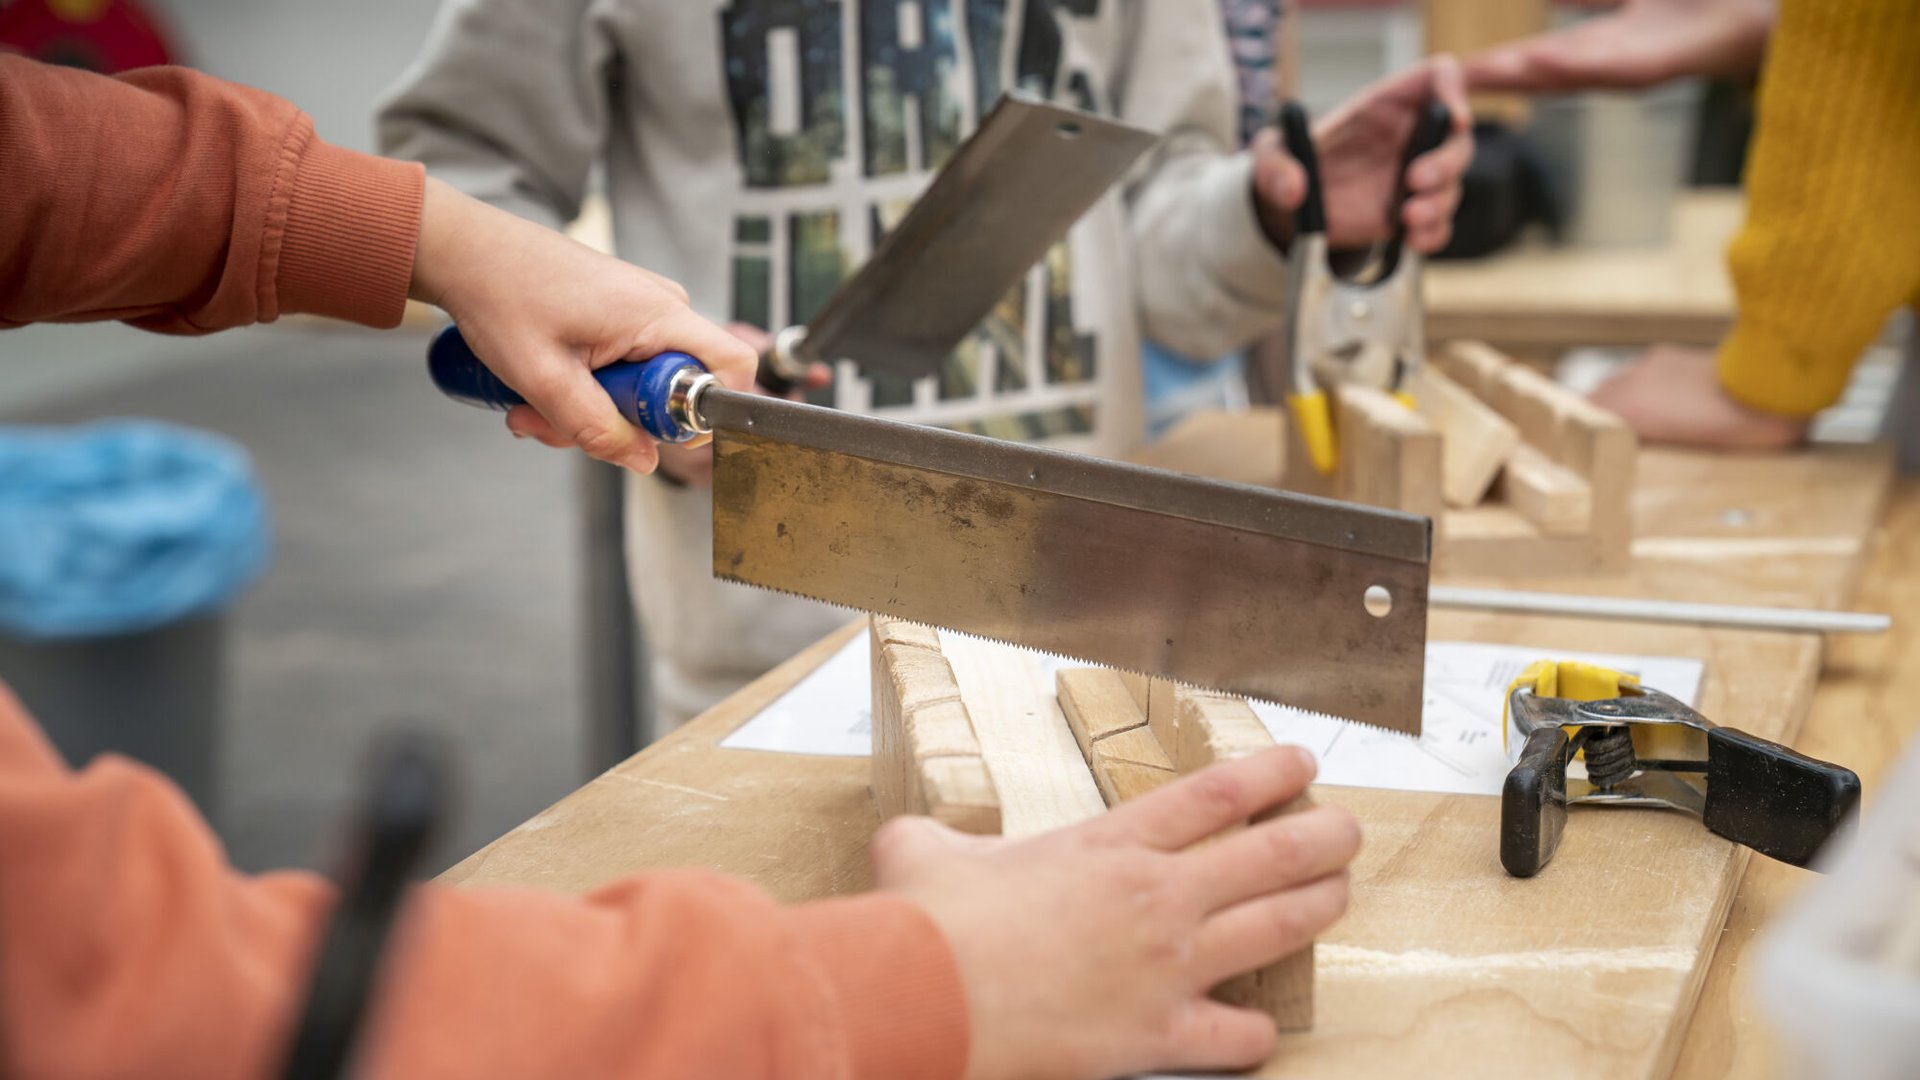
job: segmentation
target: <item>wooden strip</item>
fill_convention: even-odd
[[[1502,490],[1506,503],[1528,520],[1544,534],[1551,536],[1586,535],[1593,523],[1593,494],[1591,485],[1581,475],[1551,459],[1529,444],[1514,449],[1502,479]]]
[[[1113,806],[1148,793],[1177,778],[1178,774],[1171,770],[1121,762],[1113,762],[1095,771],[1095,779],[1108,805]]]
[[[1444,374],[1483,401],[1492,403],[1501,376],[1512,362],[1497,350],[1479,341],[1459,340],[1450,342],[1433,357],[1434,363]]]
[[[1274,747],[1275,741],[1245,700],[1226,696],[1182,689],[1180,737],[1176,759],[1182,776],[1210,765],[1249,756]],[[1314,949],[1311,945],[1264,968],[1238,976],[1214,989],[1212,996],[1228,1004],[1259,1009],[1272,1016],[1283,1033],[1311,1030],[1314,1013]],[[1311,798],[1304,793],[1290,803],[1255,817],[1255,823],[1312,807]]]
[[[1130,671],[1114,671],[1132,697],[1139,712],[1143,715],[1148,714],[1150,702],[1150,680],[1148,676]]]
[[[1149,728],[1142,726],[1106,737],[1095,744],[1096,766],[1100,763],[1121,763],[1173,771],[1175,767],[1172,757]]]
[[[1441,440],[1443,498],[1449,507],[1463,508],[1478,505],[1486,495],[1506,461],[1520,443],[1519,430],[1493,408],[1430,364],[1415,369],[1408,384],[1419,411],[1440,434]]]
[[[1033,834],[1082,821],[1104,811],[1105,804],[1055,695],[1055,684],[1037,655],[1009,646],[948,633],[941,638],[942,650],[957,682],[1000,802],[1002,834],[1011,837]]]
[[[1134,697],[1118,672],[1090,668],[1062,670],[1056,674],[1056,697],[1085,760],[1092,765],[1094,743],[1111,735],[1147,724],[1144,710],[1136,706]]]
[[[1174,683],[1169,680],[1152,678],[1146,680],[1148,701],[1147,708],[1147,718],[1155,736],[1165,747],[1177,746],[1179,715],[1178,700]]]
[[[1347,387],[1340,390],[1338,409],[1339,466],[1336,487],[1341,499],[1434,517],[1443,513],[1440,435],[1427,421],[1384,392],[1366,387]]]
[[[874,746],[871,758],[871,787],[881,819],[907,814],[928,815],[959,830],[990,835],[1000,832],[1000,803],[954,674],[938,648],[939,640],[932,630],[875,616],[869,620],[872,686],[871,714]]]

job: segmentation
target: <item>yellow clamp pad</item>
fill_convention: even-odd
[[[1584,662],[1541,660],[1530,665],[1510,683],[1503,700],[1502,748],[1510,753],[1510,701],[1514,690],[1529,687],[1536,696],[1584,701],[1604,700],[1620,696],[1623,687],[1632,688],[1640,686],[1639,677]]]
[[[1411,392],[1404,390],[1394,391],[1392,396],[1404,407],[1410,411],[1418,411],[1417,401]]]
[[[1307,450],[1314,467],[1321,475],[1333,475],[1337,462],[1337,450],[1330,403],[1327,394],[1321,390],[1308,393],[1288,395],[1288,401],[1301,442]]]

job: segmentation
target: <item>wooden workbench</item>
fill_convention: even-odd
[[[1678,198],[1668,243],[1656,247],[1609,249],[1555,248],[1538,239],[1483,260],[1429,262],[1425,276],[1428,341],[1480,339],[1511,353],[1545,357],[1576,346],[1641,346],[1657,342],[1709,345],[1717,343],[1731,324],[1735,302],[1724,255],[1743,218],[1744,201],[1736,189],[1690,191]]]
[[[1577,811],[1552,867],[1530,882],[1506,878],[1496,860],[1497,799],[1323,787],[1315,797],[1350,806],[1367,826],[1350,914],[1321,941],[1319,1023],[1311,1034],[1289,1037],[1265,1075],[1666,1076],[1681,1059],[1688,1076],[1747,1075],[1770,1059],[1732,972],[1757,921],[1791,890],[1798,873],[1755,861],[1678,813]],[[447,881],[584,890],[634,870],[690,865],[746,875],[789,902],[868,887],[864,844],[875,825],[864,759],[813,758],[718,749],[716,743],[834,651],[853,627],[796,657],[681,731],[608,773],[448,871]],[[1716,457],[1649,450],[1640,463],[1635,571],[1627,578],[1564,584],[1681,599],[1826,604],[1850,594],[1887,488],[1887,455],[1871,451],[1826,451],[1783,457]],[[1433,639],[1523,642],[1541,647],[1697,656],[1708,665],[1702,709],[1720,721],[1790,742],[1812,705],[1823,645],[1816,637],[1436,611]],[[1873,744],[1808,744],[1872,775],[1861,751],[1892,742],[1895,719],[1879,720]],[[1876,564],[1894,595],[1920,597],[1897,550]],[[1883,660],[1908,637],[1901,632],[1875,643],[1843,642],[1837,656]],[[1743,874],[1746,881],[1717,957],[1713,950]],[[1840,729],[1851,719],[1839,705],[1827,722]],[[1920,521],[1920,511],[1903,504],[1902,521]],[[1696,998],[1701,1022],[1687,1024]]]

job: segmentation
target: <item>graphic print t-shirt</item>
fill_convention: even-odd
[[[1095,108],[1089,78],[1062,80],[1064,41],[1059,15],[1099,16],[1099,0],[1063,5],[982,0],[842,4],[784,0],[737,0],[721,11],[727,89],[740,150],[743,187],[732,220],[730,318],[764,328],[806,323],[854,266],[858,266],[1004,92],[1015,87],[1049,97],[1063,93],[1081,107]],[[1071,244],[1062,244],[995,308],[976,333],[960,345],[934,380],[870,374],[845,363],[825,403],[1020,441],[1092,434],[1099,405],[1097,334],[1074,321]]]

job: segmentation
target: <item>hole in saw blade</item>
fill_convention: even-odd
[[[1074,121],[1062,121],[1056,127],[1056,134],[1065,139],[1076,138],[1083,133],[1080,124]]]
[[[1383,618],[1391,612],[1393,604],[1392,595],[1384,586],[1374,585],[1367,588],[1363,597],[1363,603],[1369,614],[1376,618]]]

